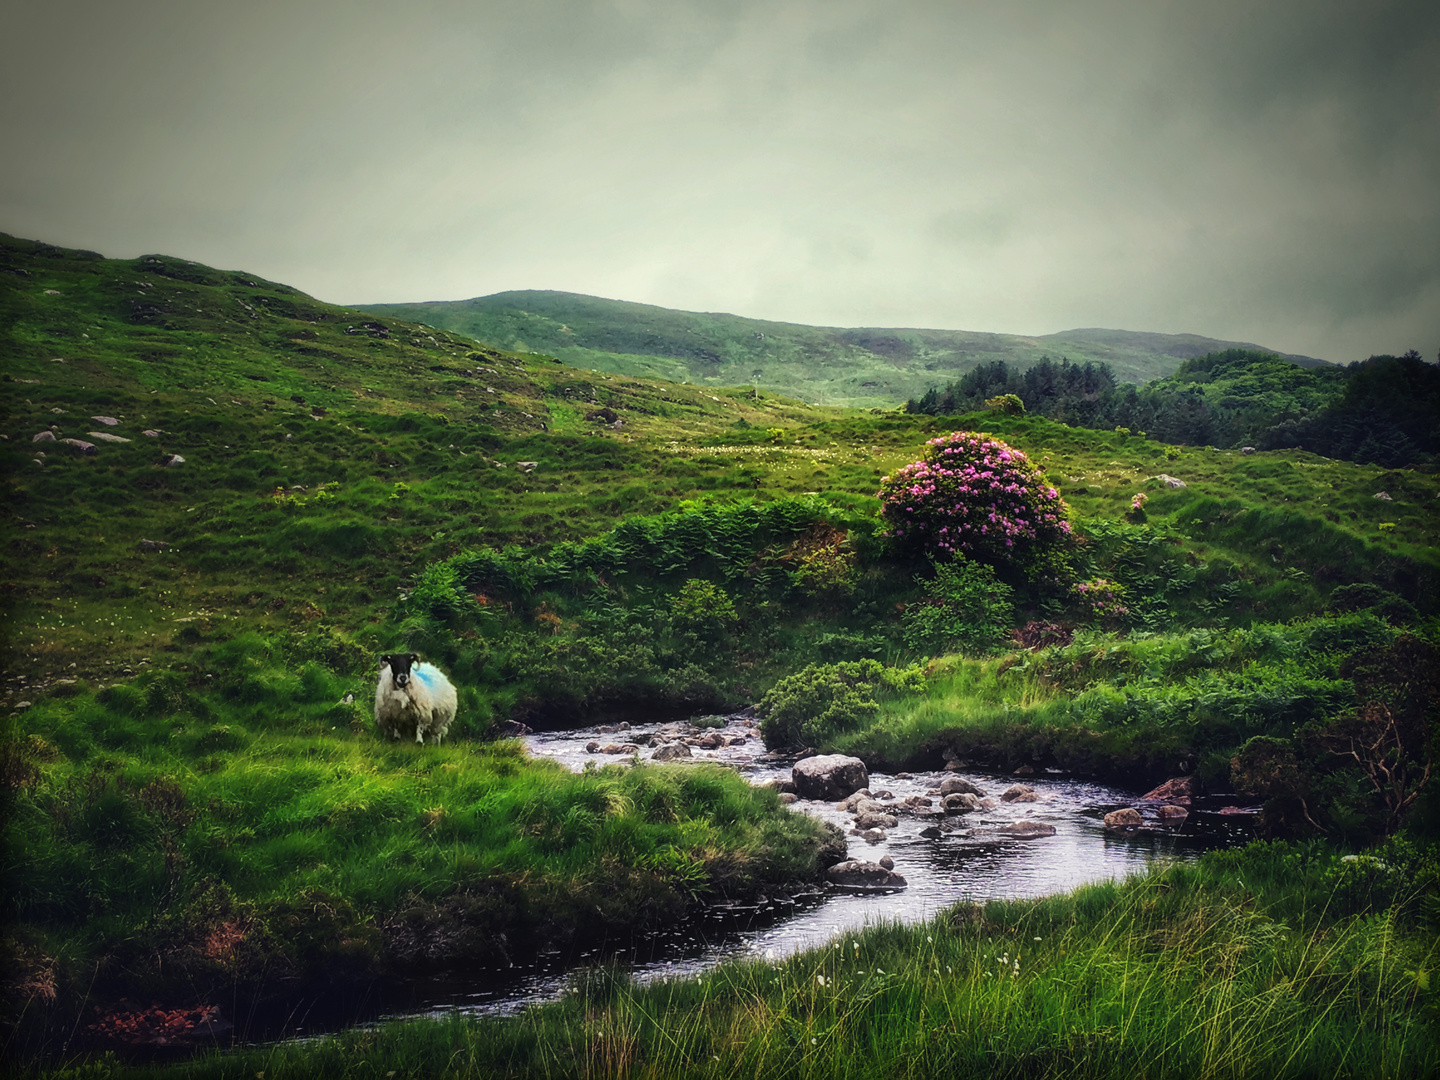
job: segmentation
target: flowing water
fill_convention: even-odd
[[[777,959],[824,944],[843,934],[885,921],[918,922],[957,902],[1034,897],[1070,890],[1081,884],[1143,872],[1151,861],[1193,858],[1203,849],[1242,838],[1245,830],[1216,815],[1192,814],[1188,827],[1119,834],[1102,826],[1105,812],[1136,803],[1135,794],[1058,775],[1015,777],[965,771],[889,775],[870,772],[870,792],[898,805],[911,795],[929,798],[938,811],[938,787],[945,777],[959,774],[996,798],[1017,781],[1033,788],[1037,801],[1005,803],[957,817],[902,815],[882,840],[849,835],[849,857],[875,862],[888,855],[908,886],[892,893],[858,893],[817,886],[811,893],[762,899],[758,904],[720,909],[642,942],[600,943],[578,956],[559,957],[526,971],[452,974],[414,982],[411,999],[396,1015],[436,1015],[450,1012],[504,1014],[559,995],[575,964],[611,956],[630,963],[636,982],[694,974],[733,957]],[[578,772],[588,762],[628,761],[629,752],[605,755],[603,748],[634,744],[648,760],[651,737],[691,739],[708,733],[687,724],[670,722],[540,733],[525,737],[530,754],[555,760]],[[733,745],[692,751],[692,761],[718,762],[738,770],[753,783],[790,779],[791,760],[767,755],[756,722],[736,715],[714,732]],[[801,800],[792,807],[831,822],[849,834],[854,819],[831,803]],[[995,829],[1024,817],[1054,826],[1054,836],[1014,840]]]

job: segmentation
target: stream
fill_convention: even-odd
[[[848,835],[849,858],[876,862],[888,855],[908,887],[885,893],[848,892],[818,884],[809,894],[762,899],[758,904],[712,908],[705,917],[637,942],[600,943],[578,956],[552,957],[531,969],[513,972],[444,974],[410,983],[408,999],[390,1014],[391,1018],[461,1014],[504,1015],[560,995],[577,963],[613,956],[629,964],[636,983],[696,974],[732,958],[780,959],[880,922],[921,922],[956,902],[1035,897],[1068,890],[1083,884],[1143,872],[1151,861],[1194,858],[1205,849],[1248,838],[1248,829],[1239,818],[1193,813],[1188,825],[1118,833],[1103,826],[1105,812],[1138,803],[1133,793],[1056,774],[1016,777],[964,770],[891,775],[871,772],[869,790],[888,804],[918,795],[939,808],[938,788],[945,777],[961,776],[995,798],[1017,781],[1034,789],[1037,801],[1005,803],[957,817],[903,815],[881,840]],[[790,779],[793,759],[767,754],[755,720],[734,715],[722,727],[703,730],[683,721],[596,727],[530,734],[524,740],[532,757],[548,757],[578,772],[588,763],[626,762],[637,747],[642,760],[652,757],[651,739],[694,741],[713,732],[728,746],[692,749],[692,762],[716,762],[736,769],[754,784]],[[854,818],[830,802],[799,800],[793,808],[830,821],[849,834]],[[1025,817],[1054,826],[1054,836],[1017,840],[994,830]]]

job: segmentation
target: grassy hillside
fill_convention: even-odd
[[[853,406],[895,405],[949,382],[976,366],[1000,360],[1022,369],[1046,356],[1108,363],[1119,380],[1140,383],[1169,374],[1184,360],[1237,344],[1197,336],[1087,329],[1033,337],[960,331],[887,328],[825,328],[749,319],[727,314],[682,312],[653,306],[559,292],[519,291],[454,302],[364,305],[361,310],[428,324],[502,348],[551,354],[578,368],[717,386],[751,385],[806,401]],[[1309,358],[1295,357],[1296,362],[1318,364]]]
[[[360,990],[413,964],[476,963],[664,923],[710,898],[784,888],[814,875],[829,843],[822,829],[729,774],[612,765],[575,777],[489,739],[511,717],[553,723],[640,707],[687,713],[752,703],[825,715],[806,735],[892,765],[962,753],[1000,770],[1035,763],[1142,784],[1184,766],[1215,787],[1248,784],[1278,830],[1306,831],[1309,816],[1349,843],[1391,829],[1388,802],[1327,746],[1381,703],[1406,723],[1431,716],[1433,684],[1386,674],[1430,670],[1440,566],[1435,473],[1352,465],[1293,450],[1242,455],[992,413],[947,418],[808,406],[749,388],[728,390],[578,370],[541,355],[482,348],[452,334],[319,303],[284,286],[159,255],[124,261],[5,237],[0,242],[0,453],[6,486],[3,778],[7,1054],[24,1054],[73,1032],[81,1011],[143,996],[177,1008],[201,1002],[260,1003],[319,988]],[[880,535],[878,485],[953,427],[986,429],[1031,456],[1067,500],[1078,543],[1051,575],[1001,575],[1013,599],[986,651],[916,637],[914,614],[938,603],[933,568]],[[461,716],[444,748],[383,745],[368,718],[379,652],[420,648],[460,686]],[[1102,610],[1075,587],[1100,580],[1126,599]]]

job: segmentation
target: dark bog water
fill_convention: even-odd
[[[1143,872],[1151,861],[1192,858],[1202,850],[1240,838],[1243,831],[1209,815],[1193,815],[1190,831],[1149,829],[1123,835],[1105,829],[1101,818],[1110,810],[1135,804],[1135,794],[1059,776],[1003,777],[977,772],[958,773],[997,798],[1013,782],[1032,786],[1038,801],[1005,803],[961,816],[930,818],[899,815],[899,824],[878,841],[849,836],[849,857],[877,862],[887,854],[908,884],[902,891],[866,895],[819,887],[809,895],[770,898],[747,908],[729,908],[640,942],[600,943],[580,956],[554,957],[551,964],[527,972],[454,974],[412,983],[413,999],[401,1012],[409,1015],[460,1012],[505,1013],[559,995],[574,964],[613,955],[630,962],[637,982],[691,974],[736,957],[775,959],[825,944],[841,934],[885,921],[918,922],[959,901],[1034,897],[1065,891],[1082,884]],[[641,758],[650,758],[652,736],[694,738],[704,733],[686,723],[637,724],[625,730],[590,728],[531,735],[525,740],[532,755],[551,758],[578,772],[590,760],[601,764],[630,757],[587,751],[587,744],[638,744]],[[753,783],[790,778],[790,762],[768,759],[755,722],[733,717],[717,734],[746,742],[712,750],[694,749],[692,760],[717,762],[737,769]],[[890,792],[896,805],[910,796],[928,797],[938,809],[936,790],[949,772],[870,776],[871,793]],[[1009,838],[995,829],[1025,817],[1054,826],[1054,836],[1028,840]],[[851,831],[853,818],[830,803],[801,800],[793,806]],[[1203,817],[1211,827],[1202,835],[1192,831]]]

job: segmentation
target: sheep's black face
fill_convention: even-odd
[[[389,666],[391,673],[392,681],[397,688],[403,689],[408,685],[412,665],[420,660],[416,654],[391,654],[381,658],[382,668]]]

